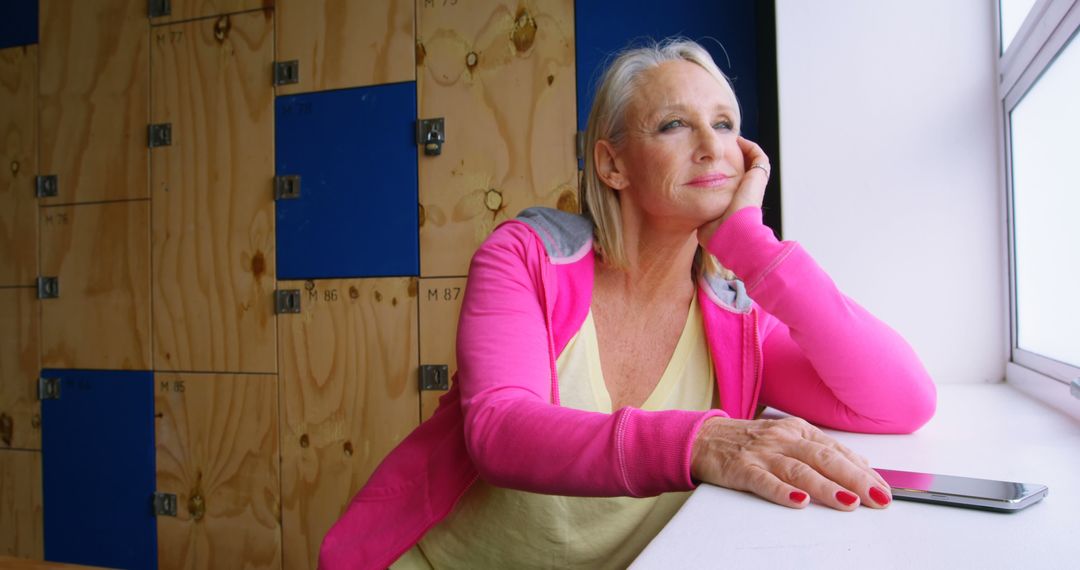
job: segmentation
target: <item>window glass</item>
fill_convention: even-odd
[[[1080,105],[1076,96],[1080,91],[1080,44],[1074,37],[1010,113],[1015,248],[1017,347],[1075,366],[1080,366],[1080,153]]]
[[[1004,53],[1021,26],[1028,13],[1037,0],[1000,0],[1001,53]]]

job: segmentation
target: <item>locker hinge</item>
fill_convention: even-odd
[[[578,160],[584,160],[585,156],[585,137],[584,132],[580,131],[576,131],[575,139],[576,155]]]
[[[153,497],[153,511],[156,516],[168,516],[177,517],[177,497],[175,494],[154,492]]]
[[[279,62],[275,61],[273,65],[273,84],[277,86],[299,83],[299,60],[291,60],[289,61],[283,61]]]
[[[37,299],[50,299],[59,297],[59,286],[58,277],[37,277]]]
[[[275,290],[275,305],[277,314],[298,313],[302,312],[300,302],[301,298],[299,289]]]
[[[436,156],[441,154],[441,148],[445,141],[445,129],[444,118],[439,117],[428,119],[420,119],[417,124],[417,144],[423,147],[425,156]]]
[[[150,18],[169,16],[171,13],[171,4],[170,0],[148,0],[148,14]]]
[[[448,365],[420,365],[420,390],[424,391],[437,390],[449,390]]]
[[[58,177],[55,175],[40,175],[35,177],[35,197],[39,198],[50,197],[54,197],[58,195]]]
[[[286,175],[282,176],[275,176],[275,200],[290,199],[296,199],[300,197],[301,179],[299,175]]]
[[[38,399],[43,401],[46,400],[60,400],[61,386],[60,378],[42,378],[44,377],[38,379]]]
[[[171,123],[162,123],[160,124],[152,124],[148,126],[148,146],[151,148],[171,145]]]

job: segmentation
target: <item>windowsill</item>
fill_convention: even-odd
[[[703,484],[634,564],[639,568],[747,567],[758,566],[803,568],[878,567],[964,568],[971,567],[1058,567],[1075,558],[1075,516],[1080,510],[1080,452],[1080,418],[1073,414],[1076,402],[1064,386],[1059,407],[1050,407],[1011,384],[939,385],[939,404],[935,418],[914,435],[888,436],[828,432],[879,467],[1046,484],[1051,489],[1046,499],[1018,513],[1006,514],[898,501],[885,510],[862,508],[847,514],[814,503],[801,511],[775,505],[752,495]],[[1051,390],[1059,384],[1049,384],[1036,390]]]

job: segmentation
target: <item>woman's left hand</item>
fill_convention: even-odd
[[[707,244],[717,227],[738,210],[747,207],[761,207],[766,187],[771,171],[769,159],[759,145],[739,135],[737,142],[743,154],[745,171],[728,207],[720,217],[705,224],[698,228],[698,239],[701,244]]]

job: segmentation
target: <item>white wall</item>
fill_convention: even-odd
[[[995,19],[992,0],[777,0],[777,27],[783,220],[784,238],[800,241],[848,294],[899,331],[913,345],[938,383],[997,381],[1003,379],[1007,345],[1007,291],[997,149],[999,145],[995,72]]]

